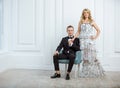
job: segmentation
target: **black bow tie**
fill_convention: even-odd
[[[69,36],[69,40],[70,39],[74,38],[74,36]]]

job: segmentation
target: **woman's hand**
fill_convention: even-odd
[[[72,38],[71,41],[73,42],[75,38]]]
[[[72,46],[73,43],[72,39],[69,39],[68,42],[69,46]]]
[[[91,40],[95,40],[97,38],[95,36],[91,36],[90,38]]]

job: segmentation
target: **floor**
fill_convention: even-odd
[[[34,70],[26,69],[14,69],[12,70],[8,70],[1,73],[0,74],[0,88],[120,88],[120,72],[105,72],[106,76],[101,78],[78,78],[80,77],[76,78],[74,76],[74,72],[71,73],[71,80],[65,80],[65,76],[63,71],[62,73],[62,77],[60,78],[55,79],[51,79],[50,76],[53,75],[54,72],[52,71]]]

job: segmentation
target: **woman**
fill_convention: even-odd
[[[83,77],[100,77],[104,75],[104,71],[101,65],[96,56],[95,41],[98,37],[100,33],[100,29],[99,28],[92,18],[91,15],[91,13],[89,9],[84,9],[82,13],[82,15],[78,25],[78,30],[74,37],[73,41],[72,39],[73,42],[75,38],[78,37],[79,35],[81,45],[80,48],[82,52],[82,56],[83,60],[82,69],[80,73],[80,76]]]

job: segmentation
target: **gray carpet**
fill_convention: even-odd
[[[65,80],[64,70],[62,73],[62,77],[60,78],[54,79],[50,79],[50,76],[53,75],[54,71],[49,71],[26,69],[14,69],[12,70],[8,70],[1,73],[0,74],[0,88],[120,88],[120,72],[105,72],[106,76],[101,78],[78,78],[80,77],[76,78],[75,79],[74,74],[72,71],[71,76],[71,80]]]

